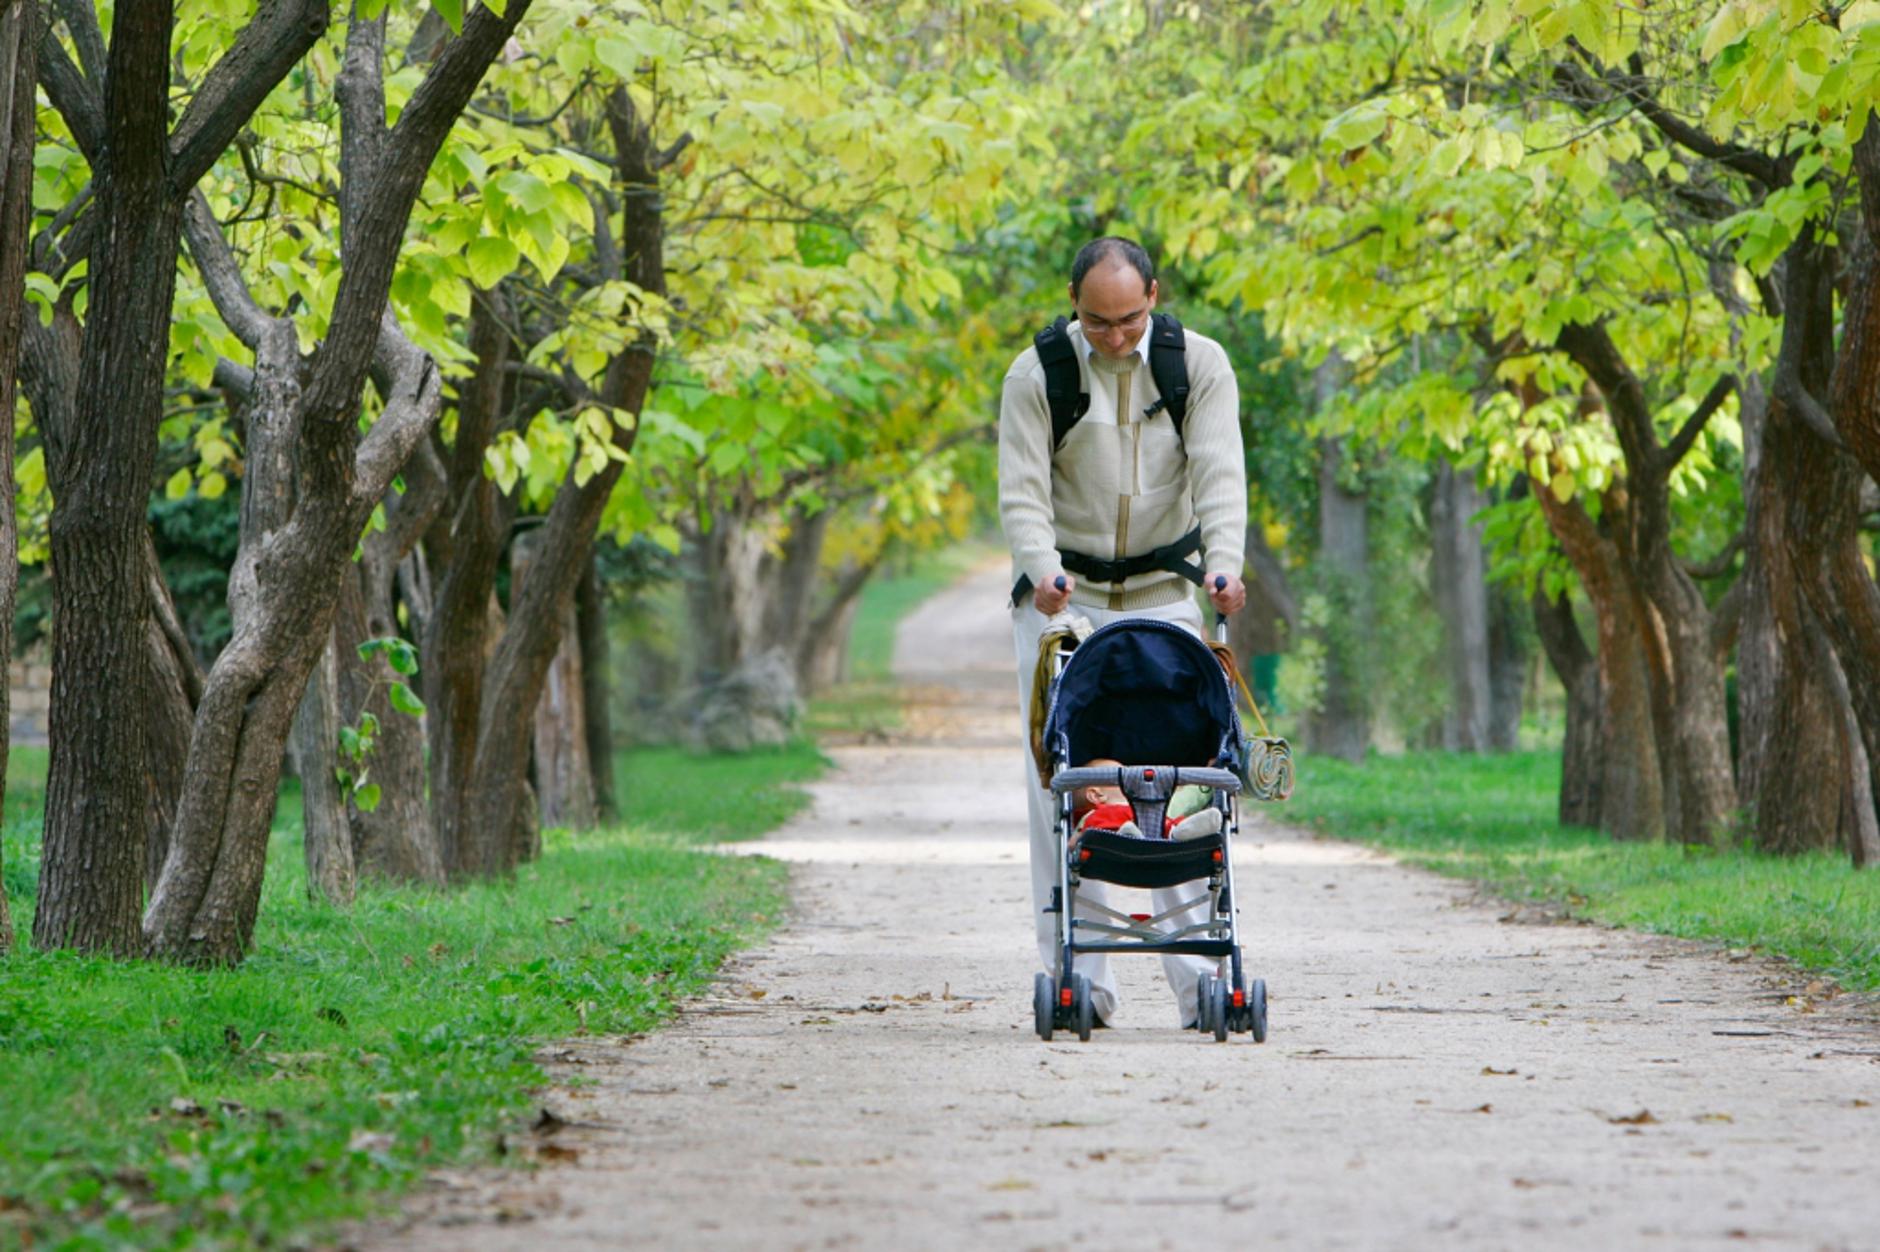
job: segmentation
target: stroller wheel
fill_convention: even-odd
[[[1049,1041],[1053,1036],[1057,995],[1056,980],[1049,974],[1038,972],[1034,979],[1034,1018],[1035,1030],[1042,1040]]]
[[[1191,1028],[1199,1032],[1206,1032],[1210,1027],[1208,1019],[1211,1001],[1211,994],[1209,986],[1213,976],[1204,974],[1197,979],[1196,995],[1195,1018]]]
[[[1266,986],[1263,979],[1253,979],[1247,996],[1251,1032],[1256,1043],[1264,1043],[1267,1035],[1267,997]]]
[[[1209,982],[1210,1000],[1209,1025],[1217,1042],[1225,1042],[1228,1037],[1230,1021],[1230,1002],[1227,982],[1223,979],[1211,978]]]
[[[1091,1036],[1094,1020],[1094,1013],[1089,980],[1085,975],[1072,974],[1072,1012],[1075,1027],[1080,1041],[1087,1042]]]

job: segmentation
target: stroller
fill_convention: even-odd
[[[1074,972],[1074,956],[1084,953],[1192,954],[1217,959],[1216,973],[1202,976],[1197,993],[1196,1028],[1226,1042],[1230,1032],[1248,1033],[1263,1043],[1267,1032],[1266,984],[1246,973],[1238,935],[1232,845],[1242,789],[1255,799],[1284,799],[1292,787],[1292,765],[1286,741],[1265,736],[1247,739],[1237,714],[1223,622],[1216,620],[1220,654],[1181,626],[1155,620],[1125,619],[1093,631],[1080,644],[1070,630],[1046,634],[1040,667],[1052,670],[1039,757],[1041,770],[1047,769],[1056,812],[1059,881],[1047,910],[1057,915],[1056,974],[1037,973],[1034,988],[1035,1029],[1047,1041],[1059,1029],[1075,1029],[1080,1040],[1089,1040],[1094,1018],[1089,979]],[[1126,796],[1142,836],[1098,829],[1075,833],[1074,792],[1090,786],[1115,786]],[[1085,881],[1153,889],[1193,883],[1197,893],[1160,914],[1124,913],[1078,895]],[[1209,788],[1207,804],[1222,814],[1218,832],[1180,841],[1162,838],[1166,810],[1178,786]],[[1208,909],[1201,921],[1180,920],[1205,901]],[[1096,758],[1108,758],[1124,765],[1073,767]]]

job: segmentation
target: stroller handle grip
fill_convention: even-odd
[[[1237,795],[1242,786],[1240,778],[1229,770],[1208,767],[1136,766],[1123,767],[1109,766],[1084,766],[1061,770],[1051,778],[1051,790],[1058,794],[1089,786],[1121,786],[1123,775],[1137,773],[1144,768],[1153,768],[1159,776],[1165,774],[1169,777],[1171,786],[1198,785]]]

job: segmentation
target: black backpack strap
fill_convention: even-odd
[[[1060,317],[1049,326],[1037,333],[1034,340],[1039,360],[1045,374],[1046,392],[1053,430],[1053,448],[1060,446],[1066,436],[1089,408],[1089,394],[1081,391],[1081,372],[1073,345],[1067,333],[1067,319]]]
[[[1161,399],[1147,411],[1146,417],[1163,407],[1167,408],[1178,439],[1182,434],[1189,392],[1189,378],[1185,354],[1185,334],[1179,321],[1172,314],[1153,313],[1148,364]]]

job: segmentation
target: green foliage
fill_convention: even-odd
[[[440,1164],[494,1160],[528,1113],[541,1073],[530,1060],[543,1041],[577,1034],[627,1034],[651,1028],[708,979],[724,956],[769,926],[781,909],[782,868],[759,858],[704,856],[688,849],[695,840],[753,836],[801,806],[800,782],[825,767],[811,748],[749,758],[626,757],[625,779],[637,809],[627,827],[573,837],[551,832],[542,860],[522,867],[514,882],[466,886],[447,895],[365,884],[350,914],[308,903],[297,840],[276,836],[255,952],[240,969],[209,973],[24,951],[0,960],[0,1107],[8,1108],[8,1132],[0,1141],[0,1246],[26,1239],[57,1247],[251,1247],[319,1237],[335,1221],[368,1212]],[[9,790],[6,870],[9,893],[29,929],[40,803],[29,753]]]
[[[1563,903],[1572,914],[1604,923],[1758,948],[1832,975],[1854,990],[1880,990],[1880,875],[1851,868],[1839,853],[1777,858],[1738,848],[1688,848],[1677,844],[1616,842],[1596,832],[1562,827],[1555,820],[1560,764],[1557,752],[1527,752],[1495,757],[1423,753],[1369,759],[1361,768],[1310,754],[1300,760],[1298,786],[1286,814],[1338,836],[1375,844],[1419,865],[1450,875],[1481,879],[1510,897]]]

